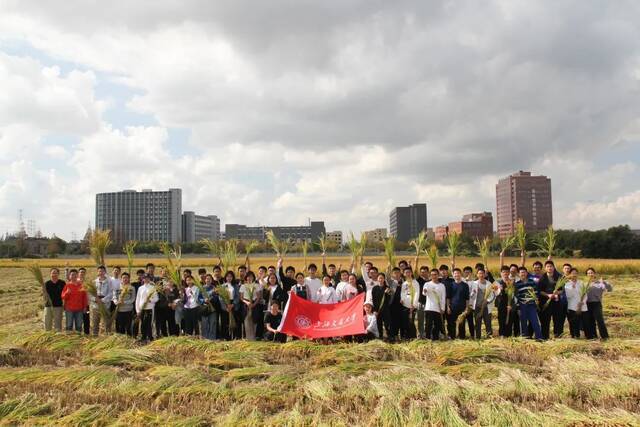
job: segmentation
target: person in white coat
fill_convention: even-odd
[[[137,319],[141,324],[141,339],[144,341],[149,341],[153,340],[152,327],[153,312],[155,304],[158,300],[158,296],[155,285],[149,275],[145,275],[143,278],[143,284],[137,291],[135,306],[137,315]]]
[[[401,286],[400,295],[400,302],[402,307],[400,323],[400,334],[403,339],[416,339],[415,315],[419,302],[419,294],[420,286],[417,280],[414,279],[412,267],[407,267],[404,271],[404,275],[405,279]]]
[[[446,309],[446,289],[444,284],[440,281],[438,269],[432,269],[430,272],[430,281],[424,284],[422,293],[426,297],[424,309],[425,313],[425,335],[427,339],[430,338],[434,341],[439,340],[443,329],[443,315]]]
[[[477,280],[469,283],[470,296],[469,299],[469,307],[472,311],[474,317],[475,325],[474,338],[479,339],[482,337],[482,323],[484,323],[487,336],[491,337],[493,334],[491,322],[492,322],[492,313],[496,297],[500,294],[500,286],[486,279],[486,273],[484,269],[478,269],[477,273]]]
[[[567,316],[569,323],[570,331],[572,338],[580,338],[581,320],[588,320],[588,312],[587,302],[588,290],[584,288],[590,286],[577,279],[578,271],[576,268],[571,268],[569,275],[569,281],[566,283],[564,288],[567,299]]]

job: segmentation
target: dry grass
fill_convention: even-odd
[[[517,339],[441,342],[416,341],[397,345],[381,343],[323,345],[302,340],[281,345],[257,342],[213,342],[185,337],[162,339],[144,347],[129,338],[115,335],[99,338],[40,332],[38,287],[25,269],[6,268],[0,271],[0,424],[73,425],[301,425],[358,425],[381,426],[414,425],[487,425],[510,426],[565,425],[640,425],[640,306],[637,295],[637,277],[613,277],[614,292],[606,296],[605,313],[614,339],[602,343],[564,339],[541,343]],[[24,303],[20,298],[25,288],[35,301]]]

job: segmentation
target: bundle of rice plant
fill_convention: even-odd
[[[385,238],[384,244],[385,256],[387,260],[389,267],[391,268],[395,267],[395,237],[391,236],[386,239]]]
[[[225,271],[232,271],[238,264],[238,259],[237,240],[232,239],[225,242],[225,250],[223,256],[222,263]]]
[[[490,252],[491,238],[486,237],[481,240],[475,239],[474,243],[478,250],[479,254],[486,269],[488,269],[488,260]]]
[[[95,283],[95,280],[86,280],[83,284],[84,289],[86,290],[88,294],[92,296],[96,301],[98,297],[98,290]],[[109,318],[109,313],[106,308],[104,302],[102,303],[96,303],[98,307],[100,314],[101,318],[105,321]]]
[[[433,269],[437,269],[438,267],[438,249],[435,243],[432,243],[429,248],[428,247],[425,251],[430,261],[432,270]]]
[[[280,257],[284,257],[289,249],[289,245],[287,241],[278,239],[273,231],[269,230],[266,234],[267,240],[279,258]]]
[[[182,282],[181,273],[181,265],[182,259],[181,246],[177,244],[173,246],[168,242],[162,242],[160,246],[163,253],[167,261],[166,269],[166,273],[168,277],[176,286],[180,286]]]
[[[553,255],[556,244],[557,236],[551,224],[547,229],[545,234],[535,242],[536,246],[547,254],[550,259]]]
[[[303,261],[304,271],[306,271],[307,267],[307,256],[309,247],[309,243],[308,240],[304,239],[301,244],[302,253],[303,257]]]
[[[26,269],[30,272],[37,283],[40,287],[45,306],[51,306],[52,304],[51,298],[46,290],[45,284],[41,268],[36,262],[27,266]]]
[[[414,261],[414,269],[419,270],[419,258],[422,253],[425,249],[427,242],[427,236],[425,230],[419,232],[415,239],[410,240],[409,245],[413,247],[416,253]]]
[[[468,307],[457,317],[456,322],[457,327],[459,327],[463,324],[466,319],[472,312],[471,308],[469,307]]]
[[[457,232],[453,231],[453,232],[447,234],[446,240],[447,242],[447,246],[451,260],[452,266],[455,265],[455,261],[457,254],[458,256],[461,241],[460,236]]]
[[[89,235],[89,241],[90,253],[92,258],[97,266],[102,265],[106,265],[105,261],[106,257],[106,249],[110,246],[111,242],[110,234],[110,230],[102,230],[96,229]]]
[[[591,279],[590,279],[588,275],[583,282],[579,292],[580,297],[579,302],[585,301],[584,300],[588,293],[593,283]],[[580,307],[581,311],[583,311],[585,307],[581,304]]]
[[[513,236],[508,236],[501,240],[500,245],[501,250],[501,254],[506,254],[506,253],[515,243],[515,236],[511,235]]]
[[[251,253],[253,253],[254,250],[259,247],[259,242],[256,240],[251,240],[245,244],[245,250],[246,258],[248,259]]]
[[[363,232],[362,231],[359,247],[359,255],[361,259],[364,255],[366,250],[367,244],[367,239],[368,241],[367,234]]]
[[[355,263],[357,262],[360,251],[360,245],[358,241],[356,239],[353,232],[350,232],[350,234],[349,239],[347,243],[353,262]]]
[[[327,248],[327,238],[325,234],[321,234],[318,239],[319,247],[323,255],[326,254]]]
[[[212,258],[218,258],[218,265],[222,264],[222,260],[223,248],[222,243],[218,241],[213,241],[210,239],[206,238],[200,240],[199,243],[206,247],[210,254]]]
[[[232,299],[229,291],[225,285],[220,285],[215,288],[217,293],[223,304],[227,307],[233,303]],[[232,311],[228,311],[229,319],[229,333],[236,327],[235,319]]]
[[[138,242],[134,240],[130,240],[125,243],[123,247],[123,252],[127,255],[128,272],[131,277],[133,267],[134,259],[134,255],[135,247],[137,246]]]
[[[554,291],[552,292],[559,292],[563,290],[568,280],[565,276],[561,276],[556,283],[554,287]],[[552,299],[550,298],[549,297],[542,308],[542,311],[546,310],[549,306],[551,303]]]

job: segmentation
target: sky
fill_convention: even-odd
[[[64,1],[0,0],[0,233],[16,231],[18,208],[47,235],[82,236],[95,215],[95,193],[130,189],[183,189],[183,209],[220,216],[222,223],[296,225],[323,219],[328,230],[358,231],[389,226],[389,211],[395,206],[427,202],[429,227],[460,219],[465,213],[495,209],[495,185],[499,179],[521,169],[551,177],[555,228],[596,229],[624,223],[640,229],[640,3],[633,0],[610,2],[584,0],[566,1],[337,1],[275,0],[267,2],[227,1]]]

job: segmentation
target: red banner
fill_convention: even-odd
[[[312,302],[299,297],[295,293],[291,292],[279,329],[282,333],[302,338],[308,338],[312,339],[364,334],[365,333],[363,309],[365,294],[363,293],[350,300],[333,304],[321,304]]]

